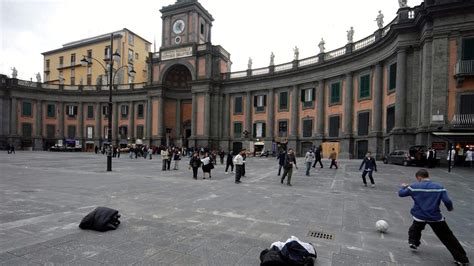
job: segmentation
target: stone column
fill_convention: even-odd
[[[11,107],[10,130],[10,135],[16,136],[18,134],[17,131],[18,112],[17,109],[17,99],[12,97],[11,100]]]
[[[291,93],[291,107],[290,112],[291,116],[290,125],[290,138],[296,139],[298,136],[298,127],[299,123],[298,119],[299,115],[299,105],[298,107],[299,100],[298,89],[296,85],[295,84],[292,88]]]
[[[375,66],[374,81],[374,93],[373,102],[374,104],[372,114],[372,133],[369,135],[373,136],[373,141],[369,141],[369,150],[372,152],[376,159],[382,159],[383,155],[383,134],[382,130],[383,100],[383,68],[382,63],[378,62]]]
[[[204,136],[207,138],[211,137],[210,136],[211,118],[211,102],[210,97],[211,99],[210,92],[206,92],[205,94],[205,98],[204,107],[205,108],[204,113],[205,117],[204,118]]]
[[[344,99],[343,122],[344,120],[343,129],[343,134],[341,144],[341,149],[340,153],[339,158],[344,159],[351,159],[353,156],[354,143],[353,136],[353,100],[354,96],[353,89],[353,74],[350,72],[346,74],[345,87]]]
[[[83,106],[84,108],[83,102],[79,102],[78,107],[78,139],[82,142],[80,143],[84,146],[83,140],[84,124],[84,119],[83,112],[84,114]]]
[[[422,57],[422,62],[421,93],[421,103],[419,107],[420,115],[420,123],[422,127],[428,127],[430,124],[431,99],[431,82],[432,74],[431,76],[432,64],[432,39],[426,39],[423,46]]]
[[[163,97],[162,96],[158,96],[158,113],[157,117],[158,133],[158,137],[160,140],[164,138],[165,136],[165,130],[164,115],[165,107],[164,109],[165,102]]]
[[[192,138],[196,138],[196,133],[197,135],[196,129],[197,129],[196,125],[197,119],[197,97],[196,93],[193,92],[192,95],[192,111],[191,132],[191,136]]]
[[[267,98],[267,138],[272,139],[274,138],[275,119],[274,94],[274,88],[270,88],[268,91]]]
[[[396,83],[396,90],[395,125],[395,129],[401,130],[401,129],[405,128],[406,122],[405,120],[406,116],[406,99],[407,95],[406,82],[406,62],[407,52],[405,48],[402,48],[397,51],[397,60]]]
[[[180,146],[183,144],[181,143],[182,137],[182,132],[181,125],[182,127],[181,110],[181,99],[177,99],[176,108],[176,139],[179,141],[174,143],[178,143],[176,144]]]
[[[325,87],[324,80],[320,80],[318,83],[318,87],[316,101],[317,106],[316,133],[315,137],[321,140],[322,140],[324,136],[325,114],[325,99],[324,101],[325,93]]]
[[[150,146],[151,145],[152,137],[152,99],[151,97],[148,97],[147,101],[147,105],[146,122],[146,138],[149,142]]]
[[[129,108],[130,112],[129,117],[129,137],[133,143],[136,137],[135,134],[135,106],[133,101],[130,101],[129,104]]]
[[[102,112],[101,103],[99,102],[100,103],[96,103],[96,124],[94,134],[95,141],[95,145],[99,146],[100,142],[100,140],[102,137]]]
[[[224,97],[223,112],[223,138],[225,139],[229,139],[230,137],[230,94],[226,93]]]
[[[38,138],[42,138],[42,134],[43,132],[42,128],[43,124],[43,107],[42,109],[43,102],[40,100],[39,99],[36,103],[36,117],[36,135]]]
[[[251,92],[249,91],[247,91],[246,96],[245,109],[246,125],[246,129],[249,133],[250,138],[252,136],[253,136],[252,132],[253,128],[252,121],[252,108],[251,108],[253,103],[252,101]]]
[[[64,106],[64,102],[59,102],[59,107],[58,128],[59,132],[58,137],[60,139],[64,139],[64,111],[65,113]]]

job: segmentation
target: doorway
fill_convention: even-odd
[[[364,159],[368,151],[368,141],[366,140],[360,140],[362,141],[357,141],[357,158],[360,159]]]

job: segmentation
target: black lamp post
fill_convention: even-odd
[[[84,57],[81,61],[81,65],[86,66],[90,65],[92,63],[91,60],[94,60],[100,64],[104,70],[106,75],[108,73],[109,77],[108,81],[109,85],[109,90],[108,113],[108,122],[107,139],[109,146],[107,152],[107,171],[112,171],[112,104],[113,106],[112,99],[112,95],[113,83],[115,76],[121,68],[129,67],[125,65],[118,68],[113,74],[113,63],[115,60],[120,61],[120,55],[117,51],[108,58],[104,59],[106,61],[110,61],[109,66],[108,64],[109,70],[98,60],[92,57],[88,57],[84,56]],[[110,50],[109,55],[113,50],[113,32],[110,38]],[[132,66],[132,68],[129,72],[129,75],[133,76],[136,73]]]

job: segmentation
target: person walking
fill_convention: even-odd
[[[162,167],[162,171],[166,171],[167,169],[167,163],[169,159],[169,155],[170,157],[168,150],[165,148],[164,147],[161,151]]]
[[[456,156],[456,151],[453,145],[448,151],[447,160],[449,165],[451,169],[454,168]]]
[[[173,157],[174,162],[174,166],[173,170],[179,170],[179,162],[181,159],[181,152],[180,154],[179,150],[175,150]]]
[[[278,175],[276,176],[280,176],[281,172],[282,167],[283,168],[285,161],[286,154],[284,150],[281,150],[277,157],[277,160],[279,160],[279,162]]]
[[[315,168],[316,165],[319,161],[320,167],[321,168],[323,168],[323,165],[321,159],[321,148],[320,146],[316,148],[314,152],[315,158],[315,160],[312,167]]]
[[[224,150],[221,150],[219,154],[221,166],[222,165],[224,164],[225,153]]]
[[[208,175],[209,179],[211,179],[211,169],[215,167],[213,165],[211,159],[208,152],[206,152],[203,159],[201,159],[202,165],[203,175],[203,179],[206,179],[206,172]]]
[[[236,184],[240,184],[242,182],[240,181],[242,174],[242,170],[244,162],[243,163],[243,158],[244,150],[242,150],[233,158],[233,162],[236,168],[235,175],[235,182]]]
[[[334,165],[337,170],[338,168],[336,160],[337,158],[337,153],[336,153],[334,148],[332,148],[332,152],[330,154],[329,158],[331,161],[330,167],[329,167],[331,170]]]
[[[436,151],[431,147],[429,147],[427,152],[426,155],[427,160],[427,164],[428,168],[433,168],[435,164],[436,160]]]
[[[410,185],[403,183],[398,193],[399,197],[412,197],[414,204],[410,212],[414,220],[408,232],[408,239],[409,247],[416,250],[420,245],[421,234],[427,224],[430,226],[435,234],[446,247],[451,254],[458,265],[469,265],[469,260],[465,251],[449,227],[441,213],[440,208],[441,200],[444,204],[449,212],[453,210],[453,204],[451,200],[448,196],[447,191],[443,186],[430,180],[428,170],[421,169],[416,172],[415,177],[418,182],[413,183]]]
[[[152,160],[153,149],[150,147],[148,147],[148,151],[149,159]]]
[[[367,187],[366,175],[368,174],[370,179],[372,189],[373,188],[375,188],[375,185],[374,180],[372,175],[373,171],[377,172],[377,167],[375,159],[371,156],[371,152],[369,151],[366,156],[363,160],[360,166],[359,170],[362,170],[362,167],[365,165],[362,175],[363,184]]]
[[[312,149],[309,149],[305,156],[306,170],[306,176],[309,176],[310,174],[310,170],[313,163],[315,159],[315,156]]]
[[[245,177],[246,173],[246,160],[247,156],[246,149],[243,149],[242,152],[243,161],[242,168],[242,177]]]
[[[297,170],[296,159],[292,148],[288,149],[288,152],[285,157],[284,168],[283,176],[282,176],[281,180],[281,184],[283,184],[285,177],[288,175],[287,185],[292,187],[291,180],[293,169],[293,165]]]
[[[473,159],[474,155],[473,148],[468,149],[465,155],[465,161],[468,166],[468,167],[472,168],[473,166]]]
[[[189,168],[191,169],[192,167],[193,174],[193,178],[196,179],[197,179],[198,169],[199,169],[201,165],[201,161],[199,157],[199,153],[198,152],[194,152],[192,157],[191,158],[189,164]]]
[[[168,148],[168,157],[166,163],[167,169],[169,172],[171,164],[171,163],[173,152],[171,148]]]
[[[231,173],[234,173],[233,155],[233,154],[232,150],[231,152],[230,150],[227,156],[226,163],[225,174],[228,174],[229,165],[231,168]]]

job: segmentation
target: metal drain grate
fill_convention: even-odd
[[[308,233],[308,236],[318,238],[330,240],[332,240],[334,239],[334,235],[329,233],[320,232],[316,231],[311,231],[311,229]]]

